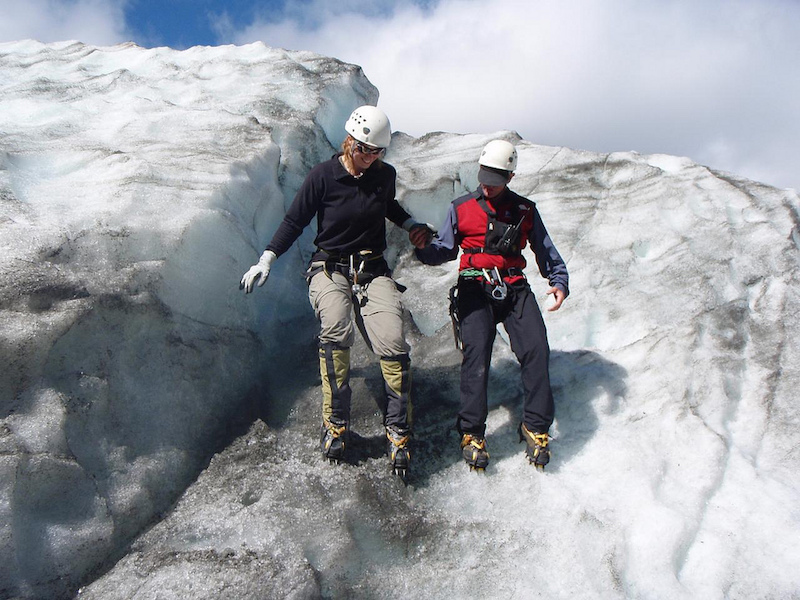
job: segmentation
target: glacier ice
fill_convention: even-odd
[[[242,298],[237,287],[241,266],[258,256],[264,238],[275,228],[305,171],[339,144],[344,134],[332,124],[342,122],[353,106],[377,99],[377,93],[358,68],[308,53],[292,53],[257,45],[176,52],[166,49],[147,50],[131,45],[97,48],[76,43],[46,45],[24,42],[0,45],[2,116],[0,120],[0,187],[2,191],[0,303],[4,373],[0,387],[4,425],[4,512],[8,512],[3,554],[20,558],[2,562],[0,578],[8,587],[43,597],[75,584],[169,506],[192,479],[239,415],[247,415],[269,368],[263,348],[306,331],[305,299],[301,278],[275,276],[275,286],[254,300]],[[297,249],[284,259],[283,271],[301,270],[302,260]]]
[[[518,369],[507,342],[500,336],[493,356],[488,433],[493,466],[480,478],[461,464],[452,428],[458,399],[458,364],[445,305],[456,263],[430,268],[415,262],[403,231],[390,229],[390,258],[405,292],[415,381],[415,471],[407,488],[390,478],[379,423],[380,377],[375,360],[361,343],[353,350],[354,448],[351,463],[335,468],[319,460],[316,444],[319,404],[313,341],[315,326],[300,275],[313,238],[310,231],[277,263],[267,285],[245,298],[237,281],[265,245],[309,167],[332,153],[344,134],[340,128],[352,108],[378,96],[359,68],[309,53],[281,51],[258,44],[182,51],[27,42],[0,44],[0,349],[4,369],[0,385],[0,597],[69,598],[81,584],[80,598],[384,597],[387,591],[413,597],[572,598],[693,598],[790,597],[800,589],[798,410],[798,296],[800,204],[797,194],[708,169],[682,157],[628,153],[602,154],[531,144],[512,133],[395,135],[387,159],[399,170],[398,198],[416,218],[439,225],[450,200],[476,185],[478,149],[497,135],[517,143],[521,161],[512,188],[535,201],[570,271],[572,295],[558,313],[544,313],[553,350],[552,377],[557,405],[553,462],[543,475],[529,469],[514,433],[520,415]],[[544,285],[531,259],[528,276],[544,307]]]

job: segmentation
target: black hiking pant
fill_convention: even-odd
[[[531,432],[547,432],[554,419],[554,404],[549,377],[549,348],[545,326],[540,310],[527,282],[523,280],[509,286],[506,298],[498,301],[490,296],[491,287],[479,279],[460,279],[458,285],[457,307],[461,329],[462,350],[463,354],[460,385],[461,403],[457,425],[460,432],[484,435],[488,413],[487,396],[490,363],[497,323],[503,323],[510,339],[512,350],[520,364],[524,391],[523,406],[523,422]]]

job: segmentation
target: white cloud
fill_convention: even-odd
[[[754,178],[768,176],[773,184],[800,188],[796,159],[800,154],[800,64],[800,4],[791,0],[573,0],[564,3],[539,0],[444,0],[425,9],[413,4],[384,4],[384,10],[360,10],[352,3],[300,2],[279,18],[261,19],[226,40],[242,43],[261,40],[269,45],[312,50],[361,65],[381,93],[381,105],[391,117],[394,128],[416,135],[437,130],[478,133],[513,128],[529,141],[602,151],[629,150],[685,155],[699,162]]]
[[[532,142],[601,151],[632,150],[683,155],[711,166],[781,186],[800,188],[800,67],[800,2],[788,0],[421,0],[308,0],[289,2],[277,13],[262,14],[249,26],[238,31],[222,5],[215,18],[219,43],[262,41],[273,46],[312,50],[360,65],[381,93],[381,102],[395,128],[418,136],[431,131],[485,132],[512,128]],[[36,39],[46,42],[73,39],[106,46],[131,39],[123,9],[130,0],[0,0],[0,40]]]
[[[0,0],[0,40],[6,41],[32,39],[47,43],[56,41],[75,40],[94,45],[110,45],[129,39],[126,32],[123,8],[126,0],[29,0],[22,1],[9,0]]]

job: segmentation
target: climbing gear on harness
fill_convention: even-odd
[[[509,285],[503,277],[518,278],[524,278],[523,270],[515,266],[501,271],[495,267],[491,272],[486,269],[476,269],[472,268],[464,269],[459,272],[459,281],[449,289],[449,312],[453,329],[455,345],[458,350],[463,351],[463,344],[461,318],[459,311],[459,297],[461,293],[460,285],[471,285],[471,282],[476,282],[481,285],[485,285],[483,289],[496,301],[501,302],[507,297],[509,290]]]
[[[449,309],[456,348],[460,351],[463,351],[463,344],[461,322],[458,309],[458,296],[459,292],[458,283],[450,288],[449,295],[450,302]]]
[[[391,272],[382,253],[369,250],[341,254],[336,252],[330,252],[318,247],[304,276],[309,283],[317,273],[324,272],[328,278],[332,278],[334,272],[338,272],[350,282],[352,294],[358,305],[363,306],[367,300],[367,286],[375,278],[381,276],[390,276]],[[405,289],[397,284],[401,292]]]
[[[321,450],[324,458],[328,460],[332,463],[337,463],[344,459],[345,446],[347,431],[347,422],[332,418],[324,420],[321,429]]]
[[[386,436],[389,442],[388,447],[390,462],[393,473],[405,480],[407,475],[411,456],[408,446],[411,434],[407,431],[403,431],[395,426],[390,425],[386,427]]]
[[[500,274],[499,270],[496,266],[491,273],[486,269],[482,269],[483,274],[487,283],[493,286],[491,293],[491,297],[496,300],[501,301],[506,298],[508,291],[507,285]]]
[[[485,437],[468,433],[463,433],[461,441],[462,456],[469,466],[471,470],[475,470],[484,471],[489,461],[489,454],[487,450]]]
[[[361,260],[357,268],[355,264],[355,255],[351,254],[350,257],[350,275],[352,283],[352,292],[360,307],[366,303],[367,298],[366,293],[366,287],[358,282],[359,274],[363,273],[366,260]]]
[[[367,300],[367,286],[375,277],[391,274],[382,253],[369,250],[362,250],[354,253],[342,254],[331,252],[318,248],[313,257],[311,265],[305,276],[309,281],[316,274],[322,271],[330,278],[334,272],[339,272],[350,282],[353,295],[359,305],[363,306]]]
[[[472,268],[470,269],[464,269],[459,272],[459,279],[472,279],[477,278],[482,276],[482,271],[479,269]]]
[[[549,441],[548,433],[539,433],[531,432],[526,426],[522,422],[519,427],[520,442],[527,442],[526,454],[530,463],[535,465],[538,470],[544,470],[550,459],[550,452],[548,447]]]

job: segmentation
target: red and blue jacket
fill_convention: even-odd
[[[522,252],[527,242],[533,252],[541,275],[549,281],[551,286],[560,288],[565,294],[569,294],[569,279],[565,263],[552,242],[534,202],[515,193],[507,188],[502,195],[490,201],[482,196],[480,188],[475,192],[461,197],[451,202],[445,222],[433,242],[426,248],[416,250],[417,258],[426,264],[437,265],[457,258],[462,249],[459,270],[493,270],[496,266],[507,282],[512,283],[523,278],[522,271],[527,264]],[[519,243],[512,251],[501,254],[492,245],[491,229],[511,225],[519,226],[520,234]]]

